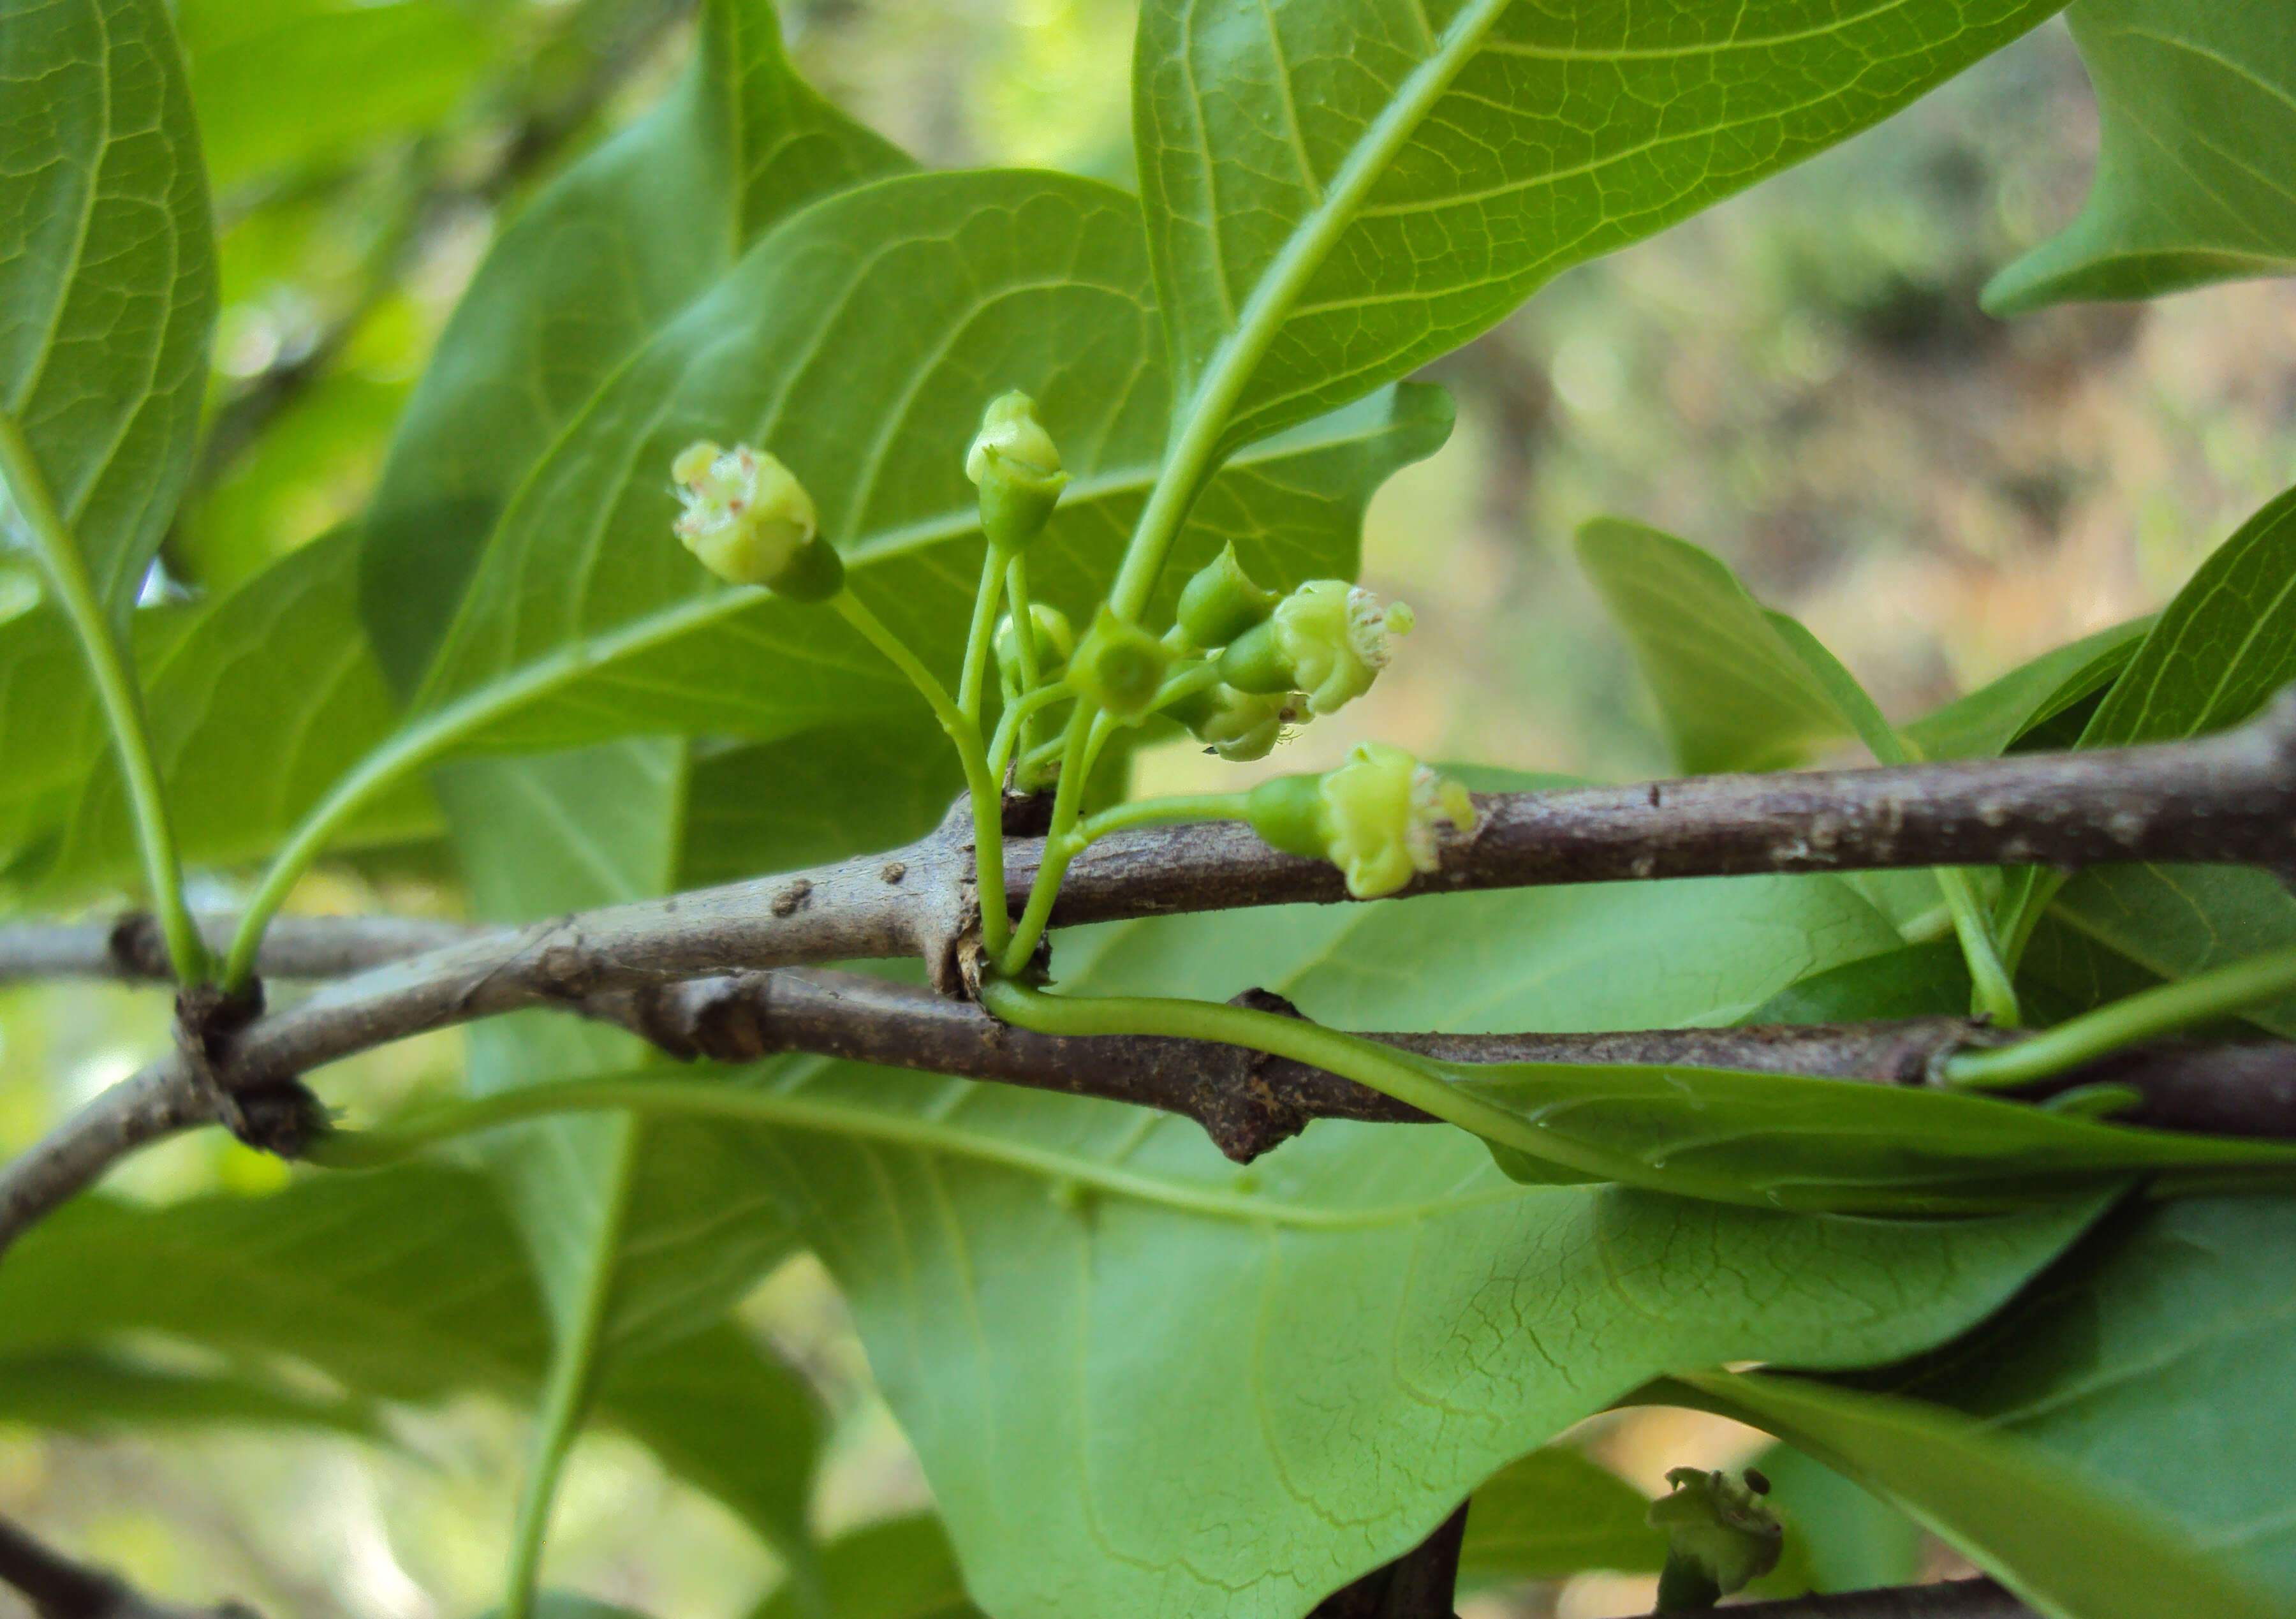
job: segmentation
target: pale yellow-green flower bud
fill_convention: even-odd
[[[997,397],[985,410],[980,429],[969,448],[965,462],[966,477],[979,488],[982,529],[992,546],[1012,550],[1027,545],[1045,529],[1068,479],[1056,446],[1037,415],[1033,399],[1016,390]]]
[[[1647,1522],[1668,1534],[1670,1553],[1661,1577],[1660,1611],[1694,1611],[1710,1607],[1721,1597],[1734,1593],[1775,1567],[1783,1546],[1784,1526],[1763,1500],[1768,1482],[1751,1469],[1741,1478],[1722,1471],[1685,1467],[1670,1470],[1666,1477],[1674,1492],[1651,1504]]]
[[[678,538],[710,571],[735,584],[763,586],[800,600],[822,600],[841,588],[843,569],[834,549],[817,539],[818,517],[811,497],[789,469],[772,455],[741,445],[728,450],[704,440],[689,446],[673,461],[672,473],[684,509],[673,526]]]
[[[1118,616],[1103,604],[1094,623],[1077,647],[1070,661],[1068,680],[1082,698],[1119,720],[1136,720],[1148,713],[1174,657],[1171,651],[1146,631]]]
[[[1238,763],[1263,759],[1284,737],[1287,728],[1305,719],[1304,704],[1295,693],[1249,694],[1223,684],[1210,686],[1173,704],[1165,711],[1223,758]]]
[[[1305,584],[1275,607],[1272,621],[1276,644],[1292,666],[1294,686],[1308,693],[1309,711],[1325,716],[1365,692],[1393,657],[1389,637],[1408,633],[1414,620],[1410,609],[1402,603],[1382,604],[1372,592],[1334,579]]]
[[[1059,608],[1045,603],[1032,603],[1029,609],[1039,680],[1048,680],[1059,675],[1074,652],[1075,636],[1070,619]],[[1000,670],[1011,679],[1018,681],[1021,670],[1020,650],[1017,629],[1013,615],[1008,612],[1000,619],[992,645]]]
[[[1247,798],[1247,819],[1264,840],[1277,849],[1326,859],[1341,868],[1349,893],[1359,900],[1396,892],[1418,875],[1439,869],[1445,824],[1460,837],[1473,833],[1480,818],[1464,785],[1439,776],[1404,750],[1379,743],[1358,744],[1341,767],[1321,777],[1282,777],[1253,789]]]

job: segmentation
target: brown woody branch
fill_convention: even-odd
[[[11,1521],[0,1517],[0,1580],[20,1594],[39,1619],[257,1619],[250,1609],[233,1600],[198,1609],[160,1602],[138,1592],[112,1573],[78,1563],[42,1543]]]
[[[2036,1612],[1989,1578],[1979,1578],[1879,1589],[1732,1606],[1718,1611],[1734,1619],[2038,1619]]]
[[[249,1114],[258,1139],[291,1152],[310,1110],[297,1077],[352,1053],[457,1023],[537,1006],[637,1018],[611,998],[675,1006],[663,986],[809,963],[873,957],[921,957],[945,993],[959,990],[958,950],[977,920],[962,809],[924,840],[888,854],[471,937],[330,984],[301,1004],[236,1030],[201,1026],[180,1055],[155,1064],[74,1114],[0,1176],[0,1246],[138,1143],[205,1119]],[[2064,867],[2137,859],[2241,863],[2296,870],[2296,694],[2238,730],[2199,740],[2120,750],[1792,776],[1746,776],[1482,798],[1482,823],[1409,892],[1677,876],[2033,862]],[[1241,826],[1199,824],[1123,834],[1092,848],[1071,867],[1053,916],[1055,924],[1346,898],[1331,866],[1275,852]],[[1019,838],[1007,851],[1016,902],[1041,862],[1042,839]],[[1248,1146],[1250,1128],[1227,1132]]]

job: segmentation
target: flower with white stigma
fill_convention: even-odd
[[[823,600],[842,588],[843,568],[833,548],[819,540],[817,514],[810,495],[787,467],[773,456],[742,444],[728,449],[703,440],[689,446],[675,458],[670,471],[684,508],[672,527],[678,538],[711,572],[734,584],[762,586],[798,600]]]
[[[1479,824],[1479,815],[1464,785],[1442,777],[1400,748],[1375,742],[1358,744],[1341,767],[1321,776],[1285,776],[1262,784],[1247,794],[1247,819],[1262,839],[1279,850],[1329,860],[1341,869],[1349,892],[1357,899],[1377,898],[1405,887],[1414,876],[1439,869],[1446,825],[1456,838],[1472,834]]]
[[[1310,713],[1328,715],[1369,689],[1376,677],[1392,660],[1391,638],[1409,632],[1415,619],[1406,604],[1382,602],[1374,593],[1333,579],[1305,583],[1276,604],[1267,621],[1240,635],[1220,657],[1222,677],[1242,691],[1305,691]]]
[[[1666,1475],[1673,1492],[1652,1503],[1646,1521],[1668,1534],[1670,1553],[1662,1572],[1658,1607],[1663,1612],[1709,1609],[1722,1597],[1734,1593],[1775,1567],[1783,1546],[1784,1526],[1765,1500],[1769,1481],[1753,1468],[1736,1478],[1725,1471],[1678,1467]]]
[[[966,476],[980,489],[980,508],[984,533],[992,546],[1007,551],[1025,547],[1045,529],[1068,479],[1056,446],[1037,415],[1033,399],[1016,390],[996,397],[986,408],[979,432],[969,446],[964,464]]]

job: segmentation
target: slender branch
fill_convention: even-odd
[[[37,1619],[256,1619],[250,1609],[233,1600],[198,1609],[162,1603],[137,1592],[117,1575],[77,1562],[51,1549],[7,1519],[0,1518],[0,1579],[25,1598]]]
[[[479,937],[488,931],[459,924],[388,916],[282,917],[265,933],[257,968],[266,979],[316,980],[340,978]],[[171,978],[163,933],[151,912],[129,911],[107,923],[0,925],[0,982],[47,977],[98,978],[137,982]],[[194,918],[210,949],[219,954],[231,937],[237,918],[228,914],[207,913]]]

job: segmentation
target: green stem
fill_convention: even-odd
[[[1080,698],[1059,745],[1065,763],[1058,781],[1044,853],[1023,913],[1004,949],[991,955],[1000,973],[1012,977],[1025,968],[1043,934],[1067,867],[1075,856],[1066,839],[1077,822],[1086,769],[1079,768],[1096,714],[1090,704]]]
[[[1017,747],[1025,760],[1037,750],[1020,747],[1028,722],[1046,709],[1071,697],[1074,693],[1062,682],[1046,685],[1009,700],[1000,719],[989,750],[988,761],[991,775],[1001,782]]]
[[[982,985],[980,1004],[996,1018],[1026,1030],[1059,1036],[1154,1035],[1218,1042],[1270,1053],[1350,1079],[1473,1133],[1578,1173],[1644,1185],[1662,1185],[1745,1202],[1744,1190],[1710,1186],[1702,1178],[1654,1170],[1630,1157],[1551,1134],[1529,1121],[1456,1086],[1434,1065],[1396,1049],[1301,1019],[1204,1001],[1157,998],[1053,996],[1004,980],[990,980]]]
[[[1009,935],[1004,878],[1001,786],[989,771],[977,725],[969,719],[921,661],[849,589],[832,599],[836,609],[905,675],[925,699],[959,754],[967,778],[975,826],[975,857],[983,945],[994,957],[1003,948]]]
[[[589,1263],[573,1319],[564,1324],[556,1342],[537,1414],[534,1451],[515,1516],[504,1598],[496,1619],[530,1619],[556,1491],[593,1393],[616,1275],[638,1135],[634,1121],[626,1120],[606,1199],[607,1212],[587,1256]]]
[[[2030,1039],[2004,1048],[1960,1053],[1948,1061],[1944,1075],[1950,1084],[1983,1089],[2011,1087],[2045,1079],[2103,1057],[2126,1047],[2244,1010],[2260,1001],[2296,990],[2296,946],[2210,970],[2183,981],[2150,989],[2071,1019]]]
[[[129,670],[126,653],[98,598],[81,551],[58,510],[29,442],[12,416],[0,411],[0,473],[31,531],[36,550],[78,643],[102,703],[127,792],[152,899],[178,982],[188,985],[206,981],[210,972],[209,955],[184,898],[181,867],[160,780],[151,751],[141,694]]]
[[[2013,1028],[2022,1024],[2021,1006],[1985,908],[1980,903],[1965,868],[1937,867],[1933,873],[1942,892],[1972,977],[1973,1011],[1989,1018],[1997,1027]]]
[[[1078,854],[1095,841],[1113,833],[1133,827],[1173,823],[1246,819],[1248,816],[1247,793],[1185,795],[1144,799],[1122,803],[1083,819],[1068,835]]]
[[[2039,919],[2068,880],[2066,874],[2046,867],[2024,868],[2021,883],[2014,872],[2005,890],[2001,923],[1997,932],[2003,941],[2003,953],[2009,970],[2013,972],[2021,962]]]
[[[977,732],[994,630],[1009,554],[992,543],[986,549],[982,573],[977,589],[956,702],[959,710]]]
[[[1020,690],[1024,696],[1037,691],[1042,676],[1025,552],[1015,549],[1007,563],[1005,593],[1013,614],[1019,665]],[[1016,746],[1025,755],[1032,743],[1031,711],[1021,717]]]

